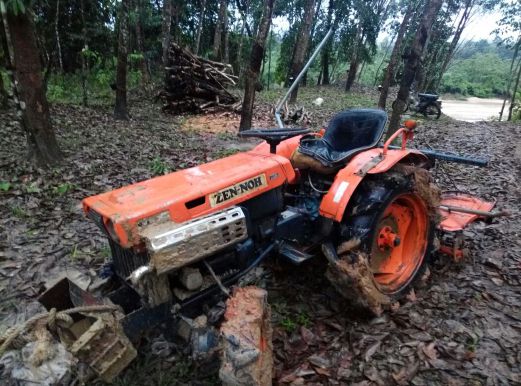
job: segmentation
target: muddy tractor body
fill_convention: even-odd
[[[75,323],[65,329],[73,339],[66,344],[97,377],[110,381],[138,355],[133,345],[146,333],[158,329],[194,359],[221,354],[220,378],[226,385],[266,385],[271,383],[271,324],[266,290],[250,285],[259,282],[259,266],[269,258],[286,260],[288,269],[314,259],[341,296],[348,298],[352,304],[379,314],[396,303],[422,274],[433,252],[438,250],[459,260],[464,257],[462,230],[472,221],[497,215],[490,212],[495,204],[458,192],[441,192],[433,183],[429,170],[438,159],[480,165],[487,162],[433,151],[420,151],[406,147],[414,135],[415,121],[408,121],[382,145],[387,116],[384,111],[358,108],[337,114],[325,129],[315,132],[305,129],[260,129],[241,132],[241,136],[259,138],[262,142],[248,151],[83,199],[85,215],[96,223],[108,240],[112,256],[101,270],[99,279],[86,289],[65,278],[43,293],[39,301],[51,312],[68,312],[72,309],[112,309],[118,311],[95,320],[89,312],[76,314]],[[402,139],[399,146],[390,146],[396,138]]]
[[[452,196],[448,205],[432,182],[428,170],[433,164],[433,156],[405,147],[413,134],[414,126],[400,128],[384,145],[380,146],[387,119],[386,112],[370,109],[344,111],[334,117],[326,129],[316,133],[301,129],[265,129],[242,132],[241,136],[261,138],[263,142],[249,151],[87,198],[83,202],[84,211],[106,235],[112,252],[111,269],[120,286],[109,295],[113,302],[124,305],[127,315],[123,323],[128,335],[137,336],[143,327],[172,317],[172,307],[181,315],[193,317],[217,304],[231,285],[242,283],[251,271],[269,257],[281,258],[297,265],[314,258],[325,259],[330,266],[328,276],[342,295],[357,300],[377,312],[398,298],[418,276],[436,245],[436,234],[444,228],[457,233],[471,221],[488,213],[492,206],[476,198]],[[370,290],[358,288],[354,277],[364,271]],[[400,136],[402,146],[391,148],[390,143]],[[453,253],[452,246],[445,246],[446,251]]]

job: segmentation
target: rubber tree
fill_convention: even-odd
[[[4,82],[3,79],[1,72],[0,75],[0,108],[7,108],[8,104],[8,94],[5,88]]]
[[[114,110],[114,118],[120,120],[128,120],[127,91],[127,73],[128,51],[129,32],[128,25],[128,20],[129,0],[122,0],[120,6],[118,16],[119,25],[118,38],[118,42],[116,76],[116,98]]]
[[[509,77],[506,90],[505,91],[502,106],[499,115],[499,121],[501,121],[503,117],[504,111],[509,94],[510,93],[515,71],[515,65],[521,45],[521,34],[514,46],[514,50],[513,55],[511,61],[509,72]]]
[[[201,2],[201,9],[197,27],[196,40],[195,38],[194,49],[194,54],[198,55],[199,51],[202,32],[206,7],[206,0],[200,0]]]
[[[323,49],[321,57],[321,85],[330,85],[330,73],[329,69],[330,65],[330,59],[333,43],[331,38],[326,44]],[[329,0],[329,2],[326,20],[326,30],[329,30],[333,25],[332,21],[333,19],[333,14],[335,10],[335,0]]]
[[[0,14],[0,108],[8,108],[8,97],[9,97],[4,81],[1,70],[8,67],[7,64],[8,63],[7,56],[7,50],[8,52],[7,44],[4,40],[4,34],[2,18]]]
[[[379,108],[385,109],[390,85],[395,75],[396,69],[400,55],[402,44],[408,28],[409,22],[415,10],[416,6],[415,2],[413,1],[408,3],[404,16],[397,33],[395,42],[383,80],[378,103]]]
[[[397,98],[393,104],[393,109],[386,137],[388,138],[399,126],[401,114],[404,109],[413,82],[421,64],[421,56],[429,36],[430,29],[443,3],[443,0],[428,0],[425,6],[416,32],[408,53],[405,56],[405,61],[403,73],[398,93]]]
[[[316,0],[306,0],[303,18],[298,34],[293,54],[293,58],[290,69],[290,77],[295,79],[303,68],[309,44],[315,11]],[[296,101],[298,93],[298,86],[297,84],[290,96],[289,100],[290,104]]]
[[[2,15],[3,35],[8,48],[9,63],[14,67],[15,93],[21,115],[21,124],[26,134],[29,159],[34,161],[40,166],[45,167],[57,164],[62,158],[62,154],[59,148],[51,121],[49,106],[46,96],[42,76],[42,67],[40,59],[40,55],[35,37],[35,33],[32,10],[27,7],[17,8],[17,3],[10,3],[0,0],[0,8]]]
[[[82,37],[83,47],[80,53],[81,67],[82,96],[82,102],[84,106],[88,105],[87,75],[87,66],[86,53],[88,49],[87,28],[85,14],[84,0],[80,0],[80,9],[82,24],[82,29],[81,33]]]
[[[517,93],[521,78],[521,59],[518,63],[517,69],[517,73],[516,78],[513,89],[510,103],[508,116],[507,120],[510,121],[512,120],[513,109],[514,109]]]
[[[224,33],[226,35],[227,11],[227,0],[220,0],[219,5],[218,17],[215,28],[214,35],[212,54],[213,59],[219,61],[223,60],[224,54],[224,50],[222,42]]]
[[[168,56],[169,48],[171,40],[171,30],[173,7],[172,0],[163,0],[162,19],[162,62],[165,67],[168,61]]]
[[[141,74],[141,85],[146,88],[151,82],[147,59],[144,46],[142,26],[142,0],[134,0],[134,27],[136,42],[137,49],[141,56],[138,62]]]
[[[428,88],[437,89],[441,83],[443,76],[447,70],[448,67],[453,58],[461,38],[462,34],[469,22],[473,13],[473,10],[478,0],[465,0],[462,6],[462,12],[455,31],[448,49],[443,59],[440,70],[434,84]]]
[[[387,18],[392,4],[391,0],[374,0],[370,1],[358,1],[354,2],[355,14],[357,22],[356,35],[351,50],[351,56],[345,86],[345,91],[349,91],[354,83],[357,74],[362,72],[364,63],[369,60],[376,50],[376,40],[379,32]],[[362,70],[357,71],[362,63]]]
[[[259,80],[259,75],[264,55],[265,47],[271,23],[274,3],[275,0],[264,0],[263,11],[255,39],[252,45],[250,60],[248,68],[246,69],[244,97],[242,107],[241,119],[239,129],[241,131],[250,129],[251,127],[255,97],[256,86]]]

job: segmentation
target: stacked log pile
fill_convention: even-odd
[[[159,97],[163,102],[163,111],[174,113],[198,112],[208,112],[220,109],[237,108],[240,103],[239,99],[225,88],[236,84],[237,77],[233,75],[231,65],[212,61],[194,55],[189,51],[172,42],[169,51],[169,59],[165,71],[165,88],[159,93]]]

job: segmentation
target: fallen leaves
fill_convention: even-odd
[[[274,353],[276,365],[275,383],[299,385],[319,384],[342,385],[464,385],[520,383],[521,344],[520,329],[521,246],[519,242],[521,223],[518,216],[496,219],[492,224],[478,223],[466,231],[474,262],[468,261],[457,267],[437,254],[434,263],[419,281],[420,287],[409,293],[406,299],[378,318],[363,313],[338,295],[323,276],[325,267],[318,262],[303,267],[279,266],[269,295],[272,305],[282,298],[291,315],[307,314],[308,324],[294,317],[295,329],[290,333],[278,327],[277,310],[274,306]],[[1,112],[0,191],[0,318],[4,325],[14,323],[31,308],[49,272],[74,265],[91,276],[110,253],[99,230],[83,216],[79,203],[84,197],[151,177],[150,162],[157,158],[172,170],[193,166],[222,155],[232,146],[238,146],[233,132],[237,119],[233,115],[200,117],[188,120],[184,130],[179,130],[183,119],[161,116],[154,106],[145,101],[133,110],[133,120],[123,124],[114,121],[108,109],[53,106],[53,118],[60,142],[67,155],[64,166],[54,171],[38,170],[24,162],[26,141],[13,114]],[[521,194],[515,171],[521,169],[521,161],[514,148],[521,138],[520,125],[491,122],[475,124],[443,120],[422,123],[412,145],[417,148],[427,147],[467,154],[490,154],[490,167],[483,169],[448,163],[434,170],[436,181],[446,188],[453,189],[453,184],[489,199],[495,197],[500,208],[517,211]],[[171,366],[162,356],[175,349],[163,341],[153,341],[150,346],[160,358],[146,371],[171,370]],[[315,128],[327,121],[334,112],[326,110],[328,102],[313,114]],[[265,103],[255,109],[255,120],[268,123],[272,108]],[[299,91],[299,98],[314,100],[316,89]],[[325,88],[322,92],[334,94],[338,90]]]

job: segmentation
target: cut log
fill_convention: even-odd
[[[182,48],[173,42],[168,50],[168,60],[165,66],[165,87],[157,96],[163,101],[163,111],[177,114],[190,112],[194,113],[214,111],[218,109],[226,109],[235,110],[239,98],[228,91],[225,87],[234,86],[238,78],[232,74],[232,65],[213,61],[196,56],[186,49]]]
[[[256,287],[237,288],[226,304],[225,321],[221,327],[222,362],[219,375],[223,385],[228,386],[267,386],[272,384],[272,369],[273,365],[271,315],[270,308],[267,302],[267,291]]]

